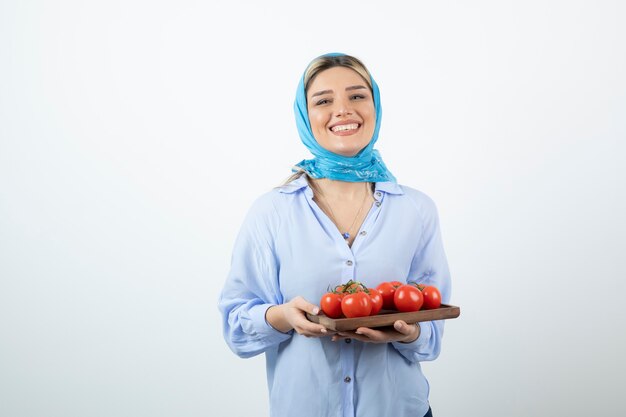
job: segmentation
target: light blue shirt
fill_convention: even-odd
[[[275,189],[260,197],[250,209],[235,243],[230,272],[219,300],[225,340],[236,355],[246,358],[265,352],[271,417],[422,417],[428,410],[429,385],[421,370],[420,361],[434,360],[440,352],[444,321],[421,322],[421,335],[412,343],[366,343],[355,340],[332,342],[330,337],[315,338],[302,336],[293,331],[285,333],[275,330],[265,319],[266,310],[271,306],[284,303],[299,295],[316,305],[327,288],[354,279],[373,287],[384,281],[411,280],[438,287],[446,304],[450,296],[450,277],[441,237],[437,211],[433,201],[422,192],[390,182],[376,183],[373,204],[352,246],[348,246],[336,226],[316,204],[306,178],[302,176],[289,184]]]

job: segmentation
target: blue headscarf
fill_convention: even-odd
[[[378,86],[370,75],[375,109],[375,129],[369,144],[356,155],[351,157],[342,156],[329,151],[318,144],[313,135],[308,115],[306,94],[303,73],[298,86],[294,107],[298,132],[303,143],[316,158],[299,162],[296,166],[302,169],[313,178],[323,178],[351,182],[383,182],[387,181],[396,182],[395,178],[386,167],[378,151],[373,148],[379,134],[382,111]],[[329,53],[321,57],[345,56],[341,53]]]

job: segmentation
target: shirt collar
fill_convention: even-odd
[[[308,187],[308,183],[306,179],[306,175],[303,174],[298,178],[278,188],[281,193],[291,194],[296,192],[304,188]]]
[[[291,194],[303,189],[309,186],[308,181],[307,183],[306,175],[303,175],[298,178],[285,185],[281,186],[278,190],[282,193]],[[375,186],[375,190],[385,192],[386,194],[403,195],[404,191],[402,190],[401,186],[394,182],[377,182]]]
[[[401,186],[398,184],[394,182],[377,182],[375,186],[375,190],[384,192],[387,194],[399,195],[403,195],[404,193]]]

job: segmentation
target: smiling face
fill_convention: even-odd
[[[354,156],[370,142],[375,129],[375,109],[372,94],[365,80],[355,71],[349,68],[338,66],[321,71],[310,83],[307,93],[307,108],[312,132],[319,145],[331,152],[345,156]]]

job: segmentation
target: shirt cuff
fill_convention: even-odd
[[[398,351],[407,353],[419,351],[420,348],[427,346],[431,337],[432,331],[432,326],[430,322],[423,322],[419,323],[420,328],[420,333],[417,339],[413,341],[408,343],[398,342],[391,342]]]
[[[266,319],[266,313],[269,308],[276,304],[261,304],[253,306],[249,309],[248,313],[256,334],[259,337],[263,339],[275,339],[278,341],[283,341],[290,337],[292,332],[284,333],[271,326]]]

